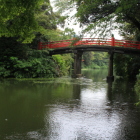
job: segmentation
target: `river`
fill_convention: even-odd
[[[107,70],[82,70],[84,77],[75,79],[69,77],[65,77],[52,79],[6,79],[0,80],[0,140],[140,140],[140,107],[135,105],[136,102],[138,102],[138,97],[134,91],[133,87],[135,83],[116,79],[112,84],[107,84],[105,79],[107,75]]]

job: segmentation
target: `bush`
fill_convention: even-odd
[[[134,88],[135,91],[138,96],[139,100],[138,104],[137,102],[136,105],[140,105],[140,74],[137,75],[137,80],[135,85]]]
[[[22,78],[28,78],[45,77],[54,77],[58,76],[58,75],[55,69],[56,65],[53,59],[49,56],[48,57],[48,52],[35,50],[33,50],[28,52],[28,58],[26,59],[20,59],[16,57],[10,57],[9,60],[5,61],[0,67],[0,77],[6,78],[5,77]]]
[[[59,75],[63,76],[61,75],[67,75],[69,72],[70,71],[73,60],[73,59],[70,54],[65,54],[63,55],[54,55],[53,58],[58,67],[57,68],[58,73],[59,71]]]
[[[140,56],[133,55],[121,54],[115,54],[114,57],[114,63],[116,75],[121,76],[124,78],[132,79],[136,79],[136,76],[139,72],[140,66],[139,59],[140,61]]]

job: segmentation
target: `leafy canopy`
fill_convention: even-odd
[[[77,6],[77,13],[76,15],[81,23],[85,25],[86,24],[91,26],[88,26],[87,30],[91,30],[91,28],[102,27],[99,29],[105,29],[101,31],[109,31],[119,27],[119,25],[122,26],[122,24],[126,23],[126,22],[131,24],[140,30],[140,14],[139,10],[140,6],[139,0],[128,0],[130,1],[122,0],[73,0],[76,2]],[[115,23],[117,24],[114,24]]]
[[[138,0],[69,0],[69,3],[72,3],[74,8],[75,6],[77,10],[77,11],[75,15],[78,19],[78,20],[83,26],[87,25],[85,29],[86,32],[91,31],[92,29],[96,30],[99,35],[99,31],[102,35],[103,32],[110,32],[111,34],[111,31],[117,28],[119,28],[125,23],[129,23],[131,24],[140,31],[140,10],[139,12],[140,6],[140,1]],[[62,1],[65,5],[66,6],[65,10],[72,7],[73,6],[66,5],[65,2],[63,2],[65,0],[59,0],[62,4]]]
[[[34,34],[35,31],[39,30],[39,27],[35,17],[40,11],[39,12],[40,7],[44,2],[49,3],[49,0],[30,0],[32,1],[26,0],[0,0],[0,37],[4,36],[7,37],[16,37],[22,41],[29,42],[33,39],[35,35]]]

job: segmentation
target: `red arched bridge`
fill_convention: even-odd
[[[114,79],[113,72],[113,57],[114,53],[123,53],[136,54],[140,55],[140,42],[136,41],[122,40],[118,40],[113,37],[111,39],[99,38],[76,38],[68,40],[55,41],[51,42],[39,42],[38,46],[38,50],[47,49],[49,49],[51,55],[56,54],[70,53],[74,53],[75,54],[74,61],[74,74],[76,77],[80,75],[81,75],[81,63],[82,55],[84,51],[100,51],[109,52],[110,55],[109,60],[109,69],[107,79],[107,81]]]
[[[132,49],[132,48],[135,49],[140,49],[140,42],[136,41],[122,40],[118,40],[112,37],[111,39],[99,38],[76,38],[68,40],[55,41],[51,42],[39,42],[38,47],[39,50],[46,49],[46,48],[51,49],[63,49],[68,48],[73,49],[71,48],[76,49],[78,49],[78,47],[84,47],[82,48],[86,47],[87,49],[90,48],[99,47],[100,50],[102,46],[105,49],[109,47],[112,49],[112,47],[117,47],[118,49],[116,50],[124,50],[129,48]],[[121,48],[123,49],[120,49]]]

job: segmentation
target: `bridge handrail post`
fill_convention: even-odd
[[[111,46],[115,46],[115,40],[114,35],[112,35],[111,42]]]
[[[137,47],[137,49],[140,49],[140,43]]]
[[[39,42],[38,45],[38,50],[41,50],[42,48],[42,42]]]

